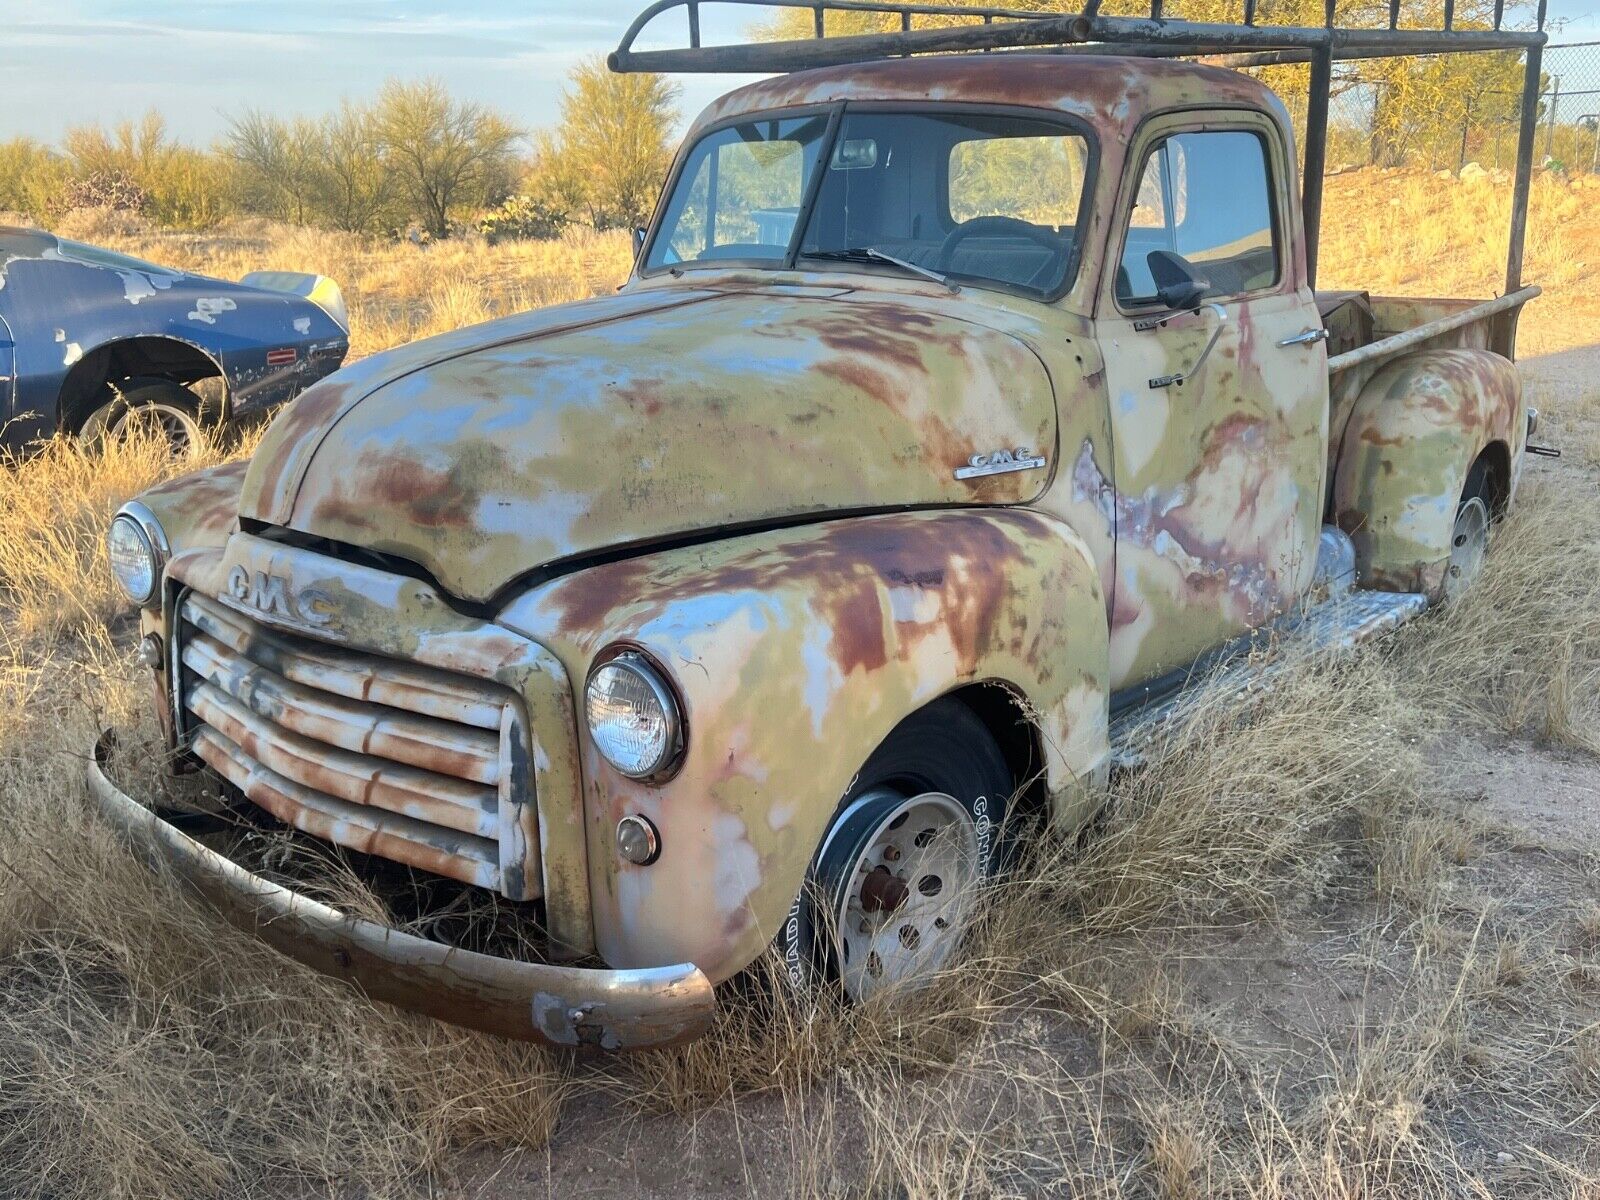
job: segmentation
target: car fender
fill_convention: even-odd
[[[537,587],[501,612],[501,623],[550,647],[580,692],[597,658],[618,642],[641,649],[663,669],[682,702],[688,745],[678,773],[658,785],[626,778],[599,756],[580,717],[591,893],[598,950],[612,966],[691,961],[719,981],[754,961],[777,933],[829,821],[868,757],[903,717],[963,684],[993,683],[1010,689],[1037,728],[1051,802],[1067,817],[1080,819],[1109,758],[1107,723],[1108,659],[1105,605],[1094,563],[1083,540],[1062,521],[1033,511],[960,509],[875,515],[757,533],[600,564]],[[660,832],[660,857],[648,867],[624,863],[614,847],[617,821],[628,814],[645,815]]]
[[[1359,580],[1368,586],[1438,595],[1442,586],[1458,500],[1472,466],[1489,445],[1503,445],[1512,469],[1507,488],[1514,484],[1525,437],[1525,413],[1522,386],[1514,364],[1500,355],[1475,349],[1438,349],[1409,354],[1384,365],[1361,390],[1345,430],[1336,467],[1333,495],[1333,521],[1353,538]]]

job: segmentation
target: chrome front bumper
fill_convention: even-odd
[[[716,1004],[709,979],[693,963],[626,971],[592,969],[522,962],[461,950],[345,913],[253,874],[188,835],[123,793],[104,772],[111,736],[102,733],[86,766],[87,787],[103,814],[139,855],[156,867],[166,867],[236,925],[310,968],[348,983],[374,999],[487,1033],[567,1047],[590,1046],[610,1050],[662,1047],[692,1040],[707,1031]]]

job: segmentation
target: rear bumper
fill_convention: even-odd
[[[110,736],[102,734],[86,767],[87,784],[100,810],[139,855],[155,866],[168,868],[234,924],[310,968],[353,985],[372,998],[455,1024],[502,1036],[566,1047],[591,1046],[609,1050],[661,1047],[691,1040],[706,1032],[716,1005],[711,983],[693,963],[620,972],[521,962],[457,949],[342,912],[254,874],[197,841],[123,793],[104,773]]]

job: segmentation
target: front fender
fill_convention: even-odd
[[[1511,459],[1513,480],[1522,450],[1525,415],[1520,377],[1511,361],[1485,350],[1445,349],[1409,354],[1382,367],[1363,388],[1345,430],[1335,474],[1333,505],[1335,523],[1354,540],[1359,578],[1364,585],[1436,595],[1442,585],[1458,501],[1472,465],[1488,445],[1502,443]]]
[[[546,584],[508,607],[499,621],[551,648],[579,689],[599,652],[618,640],[640,645],[668,670],[684,704],[689,746],[679,774],[659,786],[630,780],[609,767],[580,728],[596,947],[613,967],[692,961],[717,981],[753,962],[779,930],[822,834],[864,760],[904,716],[964,683],[994,681],[1021,696],[1039,728],[1051,795],[1069,798],[1107,763],[1108,650],[1104,602],[1089,551],[1068,525],[1033,511],[1006,509],[901,513],[767,532],[605,564]],[[662,834],[660,859],[643,868],[620,861],[613,842],[617,820],[630,812],[646,815]]]
[[[174,555],[196,549],[218,549],[225,545],[237,524],[240,493],[248,462],[241,460],[194,471],[159,484],[136,497],[157,518]]]

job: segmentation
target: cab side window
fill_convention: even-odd
[[[1281,276],[1280,252],[1275,234],[1274,193],[1265,141],[1258,133],[1244,131],[1199,131],[1168,136],[1151,148],[1141,168],[1139,188],[1129,218],[1115,284],[1117,301],[1127,308],[1158,302],[1158,288],[1187,278],[1205,283],[1207,298],[1235,296],[1273,286]]]

